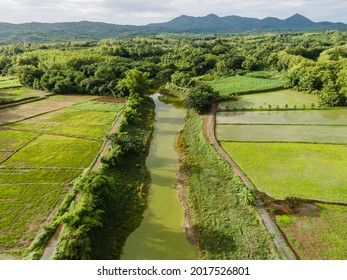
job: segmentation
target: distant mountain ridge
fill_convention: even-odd
[[[96,40],[113,37],[123,37],[140,35],[144,35],[150,33],[175,33],[180,34],[184,33],[193,34],[227,34],[249,32],[257,32],[276,31],[280,32],[303,31],[347,30],[347,24],[342,23],[320,22],[314,22],[299,14],[296,14],[288,18],[283,20],[273,17],[269,17],[261,19],[233,16],[220,17],[214,14],[212,14],[202,17],[195,17],[183,15],[164,23],[154,23],[142,26],[110,24],[106,23],[85,21],[79,22],[51,23],[37,23],[37,22],[21,24],[0,23],[0,43],[8,43],[28,41],[31,42],[51,42],[71,40]]]

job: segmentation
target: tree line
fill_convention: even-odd
[[[135,75],[147,85],[149,79],[163,83],[169,82],[177,87],[192,88],[198,83],[224,76],[241,75],[256,71],[269,71],[276,72],[288,81],[287,85],[298,90],[319,95],[322,104],[333,106],[345,106],[347,101],[347,57],[347,31],[330,31],[318,33],[301,33],[216,36],[181,36],[158,35],[150,37],[119,40],[115,39],[102,40],[98,42],[72,42],[45,44],[21,44],[0,46],[0,72],[4,75],[17,75],[23,85],[60,94],[73,93],[118,96],[128,96],[130,92],[126,85]],[[135,69],[139,72],[128,72]]]

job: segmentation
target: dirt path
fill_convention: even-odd
[[[101,163],[101,158],[107,153],[111,146],[111,145],[110,141],[106,141],[103,146],[100,153],[99,154],[96,161],[95,162],[92,167],[93,172],[94,171],[98,169],[100,167]],[[120,116],[116,121],[113,126],[109,133],[109,135],[113,134],[118,128],[122,121],[122,116]]]
[[[282,237],[276,225],[270,217],[264,207],[263,203],[256,194],[254,185],[250,181],[247,177],[238,166],[224,150],[220,145],[215,135],[215,118],[217,106],[218,105],[214,104],[211,114],[204,116],[204,131],[207,138],[213,145],[219,154],[229,163],[233,170],[242,180],[245,184],[252,192],[256,198],[257,203],[257,207],[259,214],[265,225],[269,233],[273,235],[275,244],[279,251],[284,253],[287,259],[291,260],[294,259],[293,253],[291,252],[286,243]]]
[[[47,245],[41,258],[41,260],[50,260],[52,257],[59,240],[59,236],[62,230],[62,225],[59,225],[55,233],[49,241],[48,245]],[[107,152],[111,146],[111,145],[110,141],[106,141],[103,146],[97,158],[92,167],[93,172],[94,171],[96,170],[100,167],[101,163],[101,159]],[[120,116],[114,123],[110,131],[109,130],[109,135],[113,134],[118,128],[122,121],[122,116]]]

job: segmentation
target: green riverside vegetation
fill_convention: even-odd
[[[249,206],[238,198],[238,180],[233,174],[231,168],[215,150],[214,148],[206,139],[202,129],[202,118],[196,114],[189,110],[185,123],[184,129],[180,132],[177,143],[182,159],[183,168],[187,176],[185,182],[187,186],[189,195],[189,204],[192,210],[192,216],[193,224],[197,232],[199,248],[203,259],[275,259],[279,258],[271,239],[264,226],[260,221],[256,210],[253,206]]]

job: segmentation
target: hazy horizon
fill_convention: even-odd
[[[15,23],[43,22],[47,23],[62,22],[74,22],[85,21],[102,22],[115,24],[144,25],[151,23],[159,23],[169,21],[179,16],[184,15],[199,17],[211,14],[215,14],[221,17],[234,15],[246,17],[262,19],[268,17],[276,17],[280,19],[284,19],[298,13],[306,17],[315,22],[327,21],[334,22],[342,22],[347,23],[347,16],[345,12],[347,9],[347,1],[341,0],[328,0],[324,1],[320,0],[296,0],[292,1],[284,0],[263,0],[259,1],[229,0],[168,0],[164,2],[159,0],[154,0],[149,3],[145,3],[138,0],[92,0],[88,1],[78,0],[62,0],[59,2],[52,0],[43,1],[35,0],[0,0],[0,4],[2,8],[2,14],[0,22]]]

